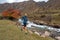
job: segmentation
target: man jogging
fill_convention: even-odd
[[[27,16],[27,14],[25,13],[24,17],[23,15],[21,19],[22,21],[22,25],[23,23],[22,27],[23,25],[22,30],[25,31],[27,34],[27,26],[26,28],[28,19]]]

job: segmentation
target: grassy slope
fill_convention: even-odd
[[[53,40],[50,38],[41,38],[41,37],[34,34],[27,34],[27,35],[22,31],[15,25],[14,24],[12,21],[6,20],[0,20],[0,40]]]
[[[52,17],[53,17],[52,22],[57,23],[55,24],[60,24],[60,14],[53,14]]]

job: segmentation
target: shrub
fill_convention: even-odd
[[[1,17],[0,15],[0,19],[3,19],[2,15]]]

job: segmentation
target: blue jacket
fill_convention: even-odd
[[[27,16],[23,16],[22,19],[23,23],[27,23],[28,19]]]

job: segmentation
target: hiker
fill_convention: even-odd
[[[26,12],[23,17],[22,15],[21,21],[22,19],[22,30],[26,32],[27,34],[27,22],[28,20]]]

